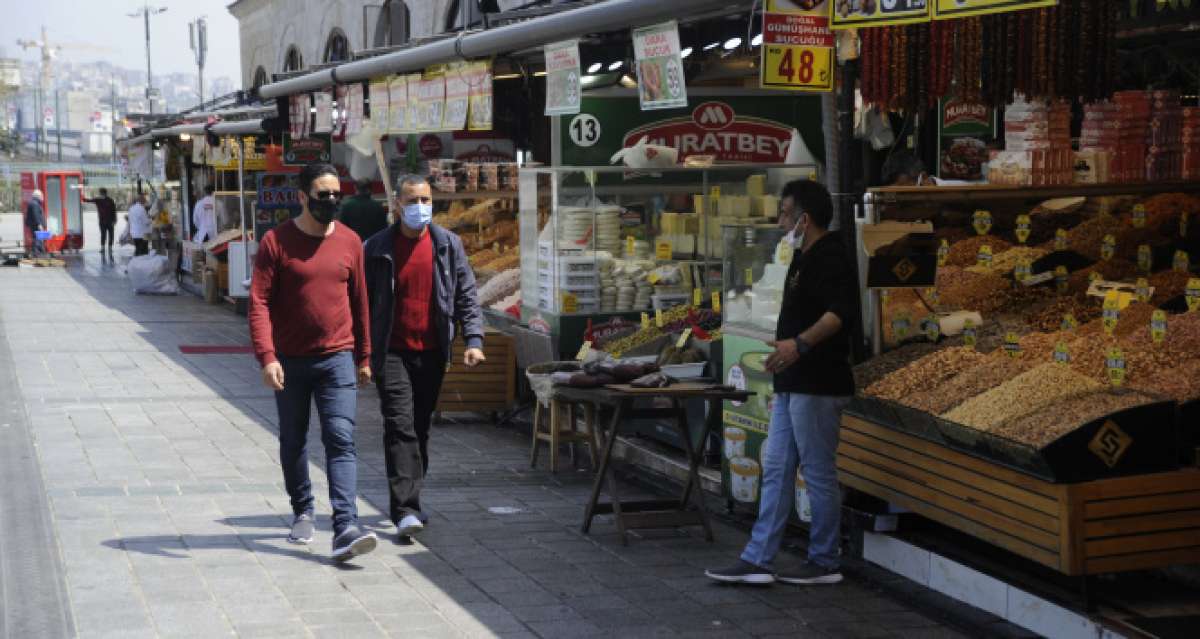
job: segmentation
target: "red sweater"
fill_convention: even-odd
[[[336,222],[332,235],[322,238],[306,235],[290,219],[262,237],[256,257],[249,302],[249,326],[255,354],[262,366],[277,360],[278,355],[294,357],[321,355],[353,350],[355,361],[360,367],[368,363],[370,352],[368,297],[365,282],[362,244],[355,232]]]
[[[418,238],[411,239],[397,231],[393,251],[395,266],[395,312],[393,326],[388,346],[389,350],[420,351],[432,349],[439,345],[432,316],[434,281],[433,243],[429,233],[424,231]]]

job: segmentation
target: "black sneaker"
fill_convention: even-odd
[[[727,569],[711,569],[705,571],[705,575],[714,580],[725,583],[740,583],[762,585],[772,584],[775,580],[775,575],[769,570],[739,559],[737,563]]]
[[[364,532],[356,525],[348,526],[334,537],[332,555],[334,560],[341,562],[347,561],[355,557],[369,553],[374,550],[377,544],[377,538],[373,532]]]
[[[796,585],[820,585],[835,584],[843,580],[839,569],[829,569],[811,562],[806,562],[797,569],[775,574],[776,580],[784,583]]]
[[[315,528],[315,524],[314,519],[311,513],[304,513],[295,516],[288,539],[289,543],[300,544],[307,544],[312,541]]]

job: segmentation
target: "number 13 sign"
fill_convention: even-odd
[[[830,28],[830,0],[767,0],[763,18],[763,36],[761,68],[761,85],[765,88],[810,91],[831,91],[833,87],[833,65],[834,37]]]

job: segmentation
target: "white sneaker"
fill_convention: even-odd
[[[424,525],[417,516],[410,514],[403,517],[397,524],[397,534],[402,537],[410,537],[423,531]]]

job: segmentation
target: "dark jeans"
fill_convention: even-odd
[[[384,450],[390,497],[390,518],[397,523],[406,515],[417,515],[420,511],[420,493],[429,464],[427,448],[432,415],[436,406],[446,368],[446,361],[440,350],[391,352],[387,354],[384,370],[376,375],[384,426]]]
[[[354,434],[357,389],[355,364],[351,352],[341,352],[330,355],[309,357],[279,357],[284,373],[284,389],[275,393],[279,419],[280,441],[280,457],[285,483],[294,514],[312,512],[314,503],[308,469],[307,436],[312,403],[315,399],[321,430],[321,438],[325,451],[330,503],[334,512],[333,520],[335,535],[348,525],[357,523],[356,502],[357,464]]]
[[[139,256],[148,254],[148,241],[144,239],[134,239],[135,252],[134,255]]]
[[[102,224],[100,227],[100,245],[102,249],[107,246],[111,252],[114,240],[115,225],[106,225]]]

